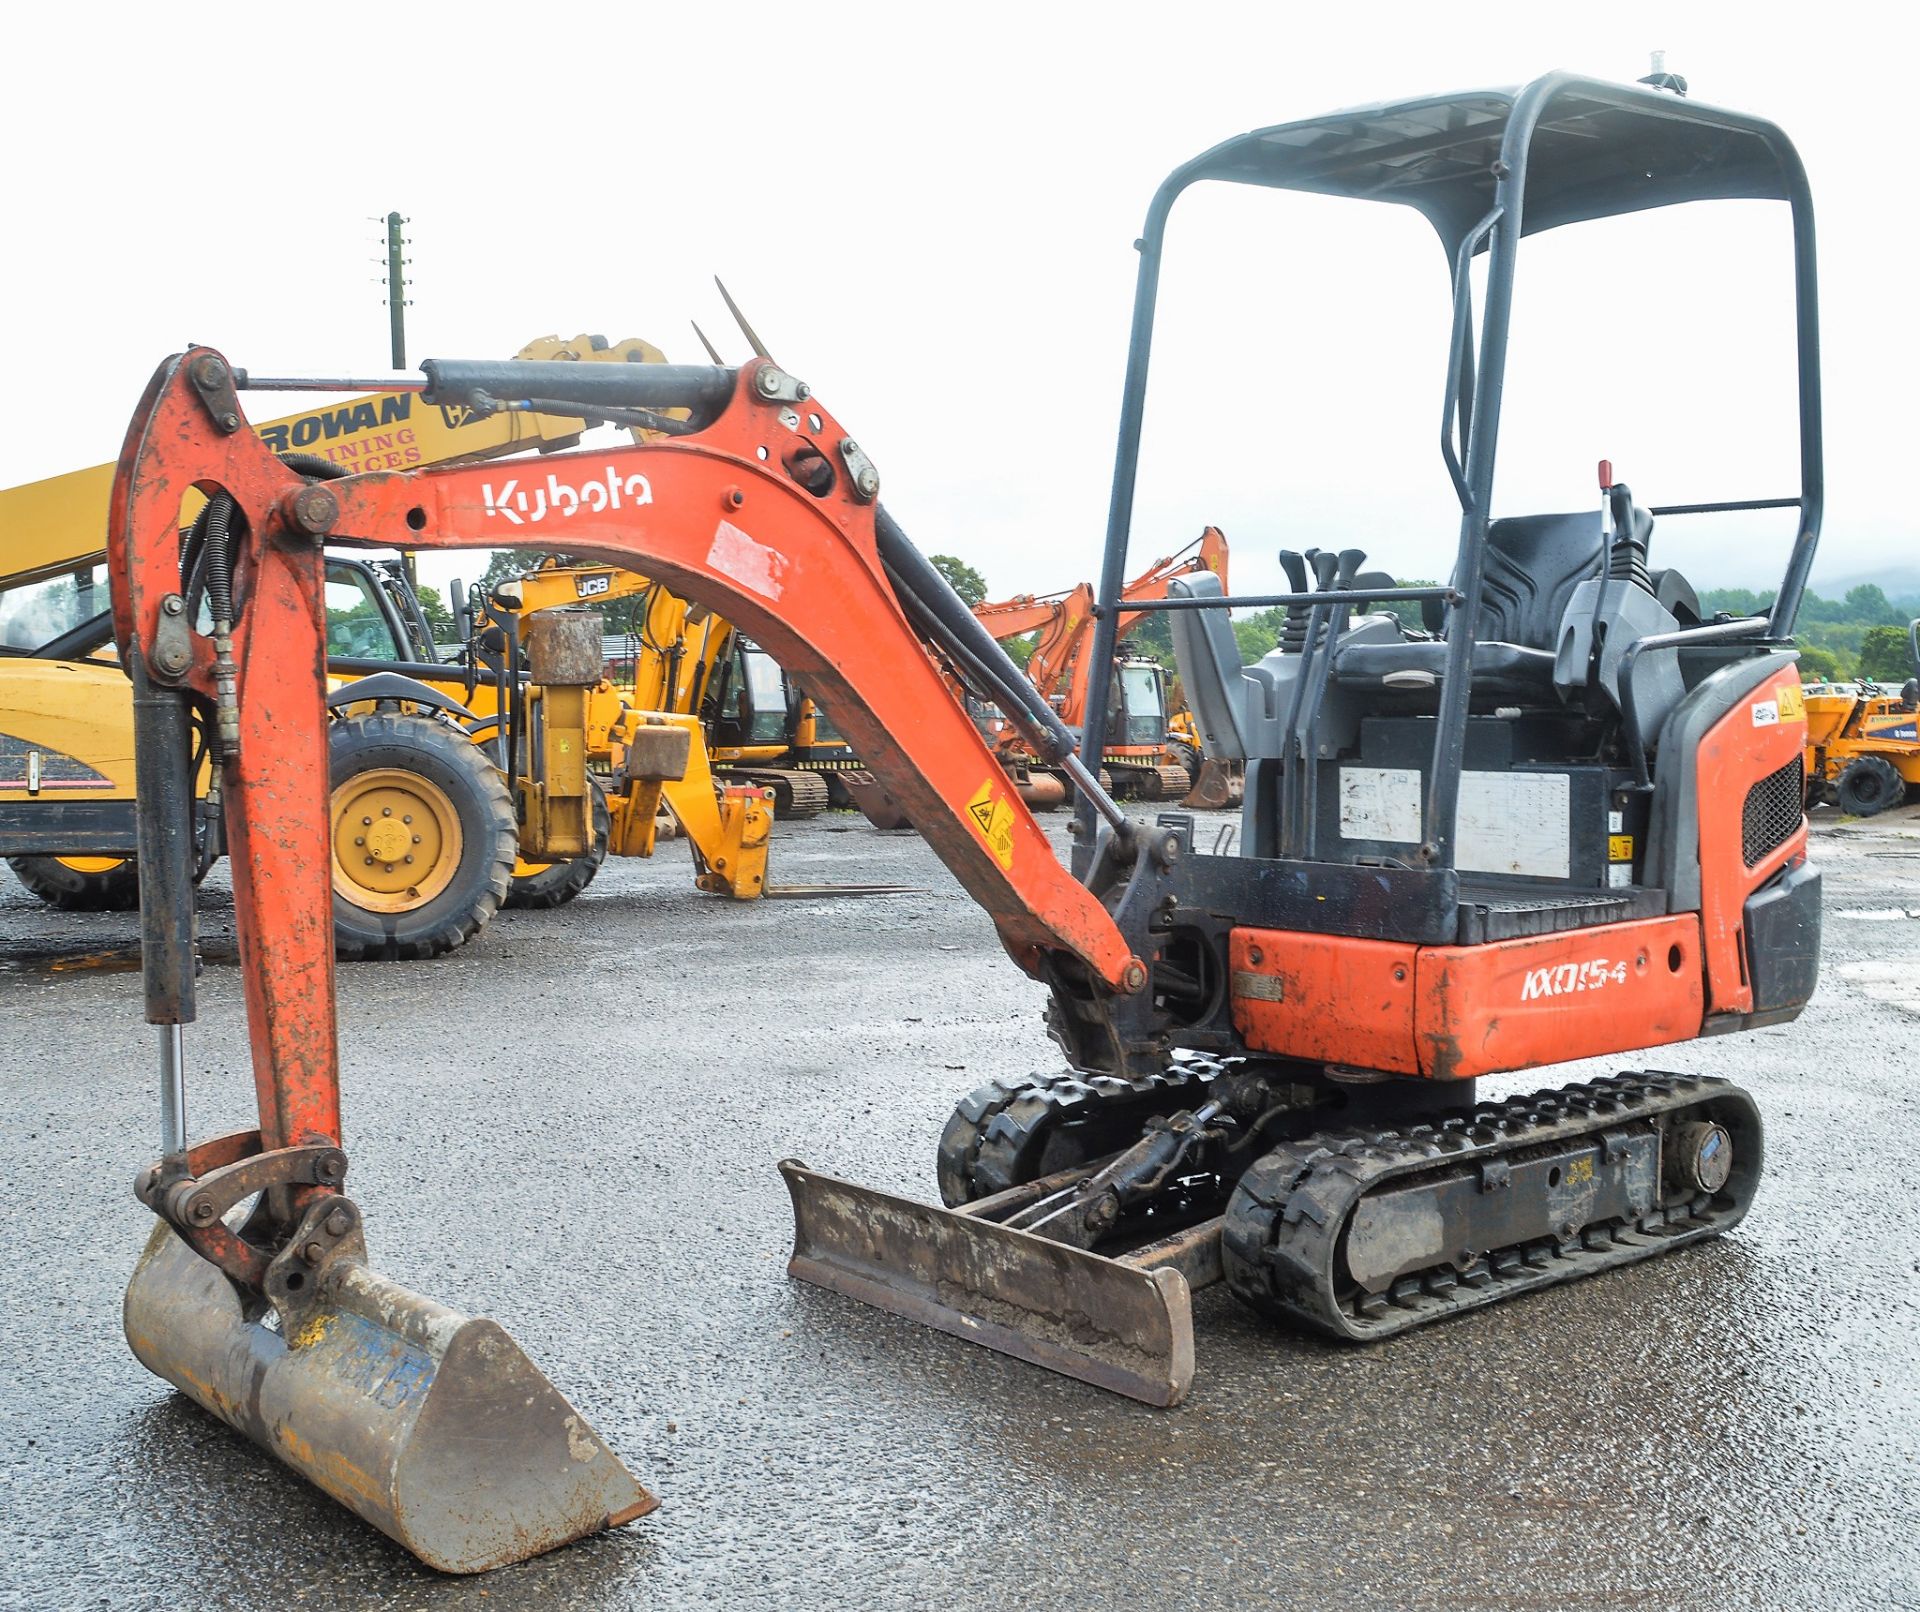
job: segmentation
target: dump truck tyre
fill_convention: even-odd
[[[334,928],[338,955],[347,960],[418,960],[443,954],[462,945],[487,925],[505,896],[517,856],[517,830],[508,786],[481,749],[453,725],[427,716],[377,711],[335,721],[329,731]]]
[[[8,857],[8,865],[26,888],[49,905],[61,911],[129,911],[137,909],[140,900],[137,865],[134,859],[35,856]]]
[[[1883,756],[1864,756],[1856,759],[1842,772],[1834,788],[1834,802],[1842,812],[1858,817],[1869,817],[1900,803],[1904,799],[1905,783],[1898,770]]]
[[[570,902],[590,885],[605,861],[611,832],[610,815],[602,789],[596,781],[592,785],[593,847],[587,854],[549,864],[530,864],[536,871],[512,876],[503,905],[513,909],[551,909]]]

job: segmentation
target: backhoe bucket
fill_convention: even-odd
[[[1153,1405],[1177,1405],[1189,1390],[1194,1368],[1190,1286],[1185,1267],[1203,1284],[1218,1272],[1217,1222],[1116,1259],[984,1219],[979,1204],[952,1211],[828,1177],[789,1159],[780,1165],[794,1204],[796,1237],[789,1275],[1024,1360]]]
[[[243,1301],[238,1288],[164,1224],[156,1225],[127,1290],[123,1319],[128,1342],[142,1363],[438,1570],[477,1573],[522,1560],[646,1514],[658,1504],[496,1322],[468,1317],[415,1295],[347,1257],[328,1265],[318,1297],[282,1333],[264,1300]]]

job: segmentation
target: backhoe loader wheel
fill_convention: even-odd
[[[1840,810],[1850,815],[1861,817],[1871,816],[1900,803],[1904,797],[1905,785],[1901,773],[1883,756],[1862,756],[1851,762],[1840,775],[1834,789],[1834,801]]]
[[[426,716],[378,711],[334,721],[329,732],[334,929],[338,955],[351,960],[407,960],[434,957],[462,945],[486,925],[502,903],[517,856],[515,819],[506,783],[478,746],[451,724]]]
[[[27,889],[54,908],[65,911],[132,911],[139,906],[138,870],[133,858],[93,857],[21,856],[7,858],[9,866]]]
[[[611,831],[609,810],[601,786],[595,781],[592,786],[593,845],[588,854],[547,864],[518,859],[503,905],[516,909],[542,909],[563,906],[587,888],[605,861]]]
[[[1202,1104],[1219,1066],[1209,1063],[1177,1064],[1142,1080],[1066,1072],[984,1084],[960,1101],[942,1133],[935,1171],[943,1201],[951,1208],[1115,1152],[1139,1140],[1147,1120]]]

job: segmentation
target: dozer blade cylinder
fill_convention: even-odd
[[[123,1321],[129,1345],[143,1364],[434,1567],[449,1573],[475,1573],[523,1560],[653,1511],[657,1503],[501,1327],[425,1300],[348,1258],[329,1266],[317,1297],[280,1331],[260,1300],[248,1305],[223,1274],[162,1223],[156,1226],[126,1292]]]
[[[796,1239],[789,1275],[1004,1353],[1155,1406],[1175,1406],[1189,1392],[1194,1368],[1190,1289],[1185,1274],[1169,1265],[1145,1268],[963,1213],[913,1201],[813,1172],[795,1160],[779,1165],[794,1203]]]

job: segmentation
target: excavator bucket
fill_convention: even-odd
[[[1226,809],[1241,806],[1244,795],[1244,776],[1239,767],[1208,758],[1202,761],[1192,778],[1191,788],[1180,804],[1189,809]]]
[[[475,1573],[522,1560],[647,1514],[658,1504],[500,1326],[427,1301],[349,1258],[330,1265],[321,1296],[283,1318],[258,1299],[246,1303],[236,1285],[163,1223],[155,1227],[126,1292],[123,1320],[128,1341],[140,1362],[431,1565],[447,1573]]]
[[[1189,1390],[1194,1368],[1191,1290],[1219,1278],[1217,1218],[1116,1259],[999,1223],[992,1217],[1032,1200],[1036,1188],[1059,1185],[1057,1177],[952,1210],[925,1204],[814,1172],[796,1160],[779,1165],[792,1197],[797,1232],[789,1275],[973,1342],[1155,1406],[1177,1405]]]

